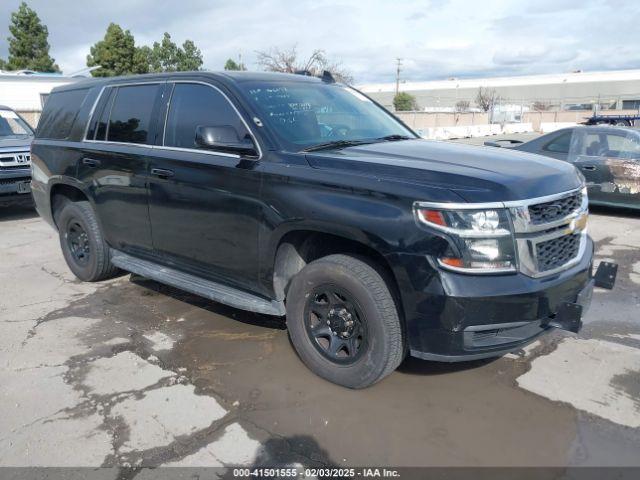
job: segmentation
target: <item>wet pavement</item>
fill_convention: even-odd
[[[408,358],[394,374],[367,390],[354,391],[335,386],[313,375],[300,362],[290,344],[283,320],[232,309],[130,274],[98,285],[81,283],[70,274],[60,254],[56,233],[29,210],[0,212],[0,386],[0,466],[130,466],[175,465],[198,466],[245,465],[298,465],[491,466],[640,465],[640,214],[597,209],[590,218],[590,231],[597,243],[597,261],[612,260],[621,264],[614,292],[597,289],[583,331],[578,335],[556,331],[518,352],[496,360],[457,364],[441,364]]]

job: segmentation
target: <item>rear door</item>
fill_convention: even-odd
[[[602,202],[607,200],[607,192],[602,187],[609,179],[608,169],[605,165],[605,159],[604,155],[607,150],[606,141],[606,135],[598,128],[583,128],[575,130],[570,149],[569,159],[580,171],[584,176],[587,182],[588,194],[591,201]]]
[[[153,158],[148,167],[150,175],[149,206],[155,252],[167,263],[194,274],[249,290],[257,289],[258,269],[258,230],[261,219],[259,195],[261,175],[257,167],[260,162],[244,159],[237,154],[200,148],[195,142],[196,126],[233,126],[240,138],[252,134],[227,95],[219,88],[209,84],[186,81],[177,81],[173,84],[166,116],[164,135],[155,149]]]
[[[640,207],[640,135],[635,131],[628,129],[612,129],[605,133],[606,150],[603,154],[603,170],[606,177],[601,185],[602,196],[609,203],[617,205],[637,208]]]
[[[88,127],[82,155],[78,167],[78,177],[89,188],[107,241],[112,247],[132,253],[152,253],[152,242],[148,208],[147,182],[152,146],[155,140],[157,112],[160,107],[164,82],[155,83],[127,84],[106,87],[102,92]]]

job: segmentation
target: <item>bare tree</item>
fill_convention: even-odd
[[[315,49],[307,59],[300,58],[296,45],[288,49],[281,49],[274,47],[266,51],[256,51],[257,57],[257,62],[263,69],[267,71],[288,73],[307,72],[312,75],[317,76],[322,75],[323,71],[328,70],[339,81],[349,84],[353,82],[353,78],[350,72],[342,66],[341,62],[331,61],[328,59],[325,51],[320,49]]]
[[[500,102],[501,98],[497,93],[495,89],[492,89],[480,87],[477,94],[475,99],[475,103],[485,112],[491,111],[496,104]]]
[[[548,111],[552,109],[554,105],[550,102],[546,101],[534,101],[531,106],[533,110],[541,112],[544,111]]]
[[[470,108],[470,101],[466,100],[459,100],[455,105],[455,111],[458,112],[468,112]]]

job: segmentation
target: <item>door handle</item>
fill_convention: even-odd
[[[594,171],[596,170],[596,166],[592,165],[585,165],[581,167],[583,168],[581,169],[589,171]]]
[[[156,168],[152,168],[150,174],[162,178],[169,178],[174,176],[174,172],[172,170]]]
[[[99,160],[88,158],[83,158],[82,160],[82,164],[87,166],[93,168],[100,166],[101,162]]]

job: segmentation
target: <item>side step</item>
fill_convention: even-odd
[[[195,294],[232,307],[258,313],[279,316],[284,316],[286,312],[284,303],[280,301],[271,301],[249,293],[167,267],[145,260],[140,259],[116,250],[112,250],[111,260],[114,265],[124,270]]]

